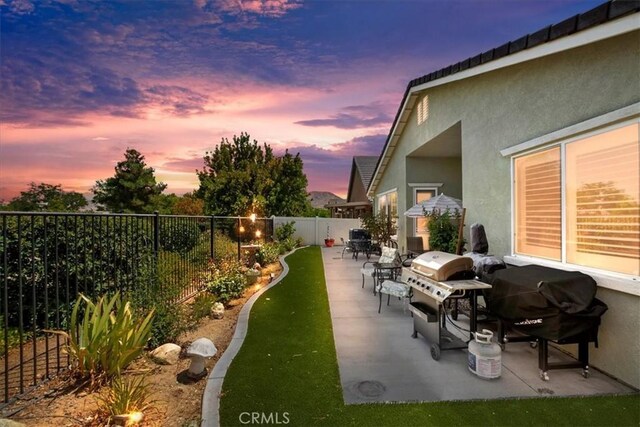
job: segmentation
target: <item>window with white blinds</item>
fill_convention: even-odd
[[[635,275],[640,275],[640,145],[638,141],[639,125],[633,124],[571,143],[566,145],[566,204],[567,226],[567,262],[575,264],[615,271]]]
[[[551,149],[515,159],[516,232],[515,237],[517,253],[557,260],[561,260],[561,186],[560,163],[560,147]]]
[[[550,149],[519,157],[514,160],[515,253],[551,259],[568,263],[637,276],[640,276],[640,125],[636,123],[608,130],[589,137],[560,144]],[[565,238],[564,245],[562,241],[563,229]]]

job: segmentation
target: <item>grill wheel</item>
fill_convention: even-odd
[[[433,344],[430,350],[432,358],[437,361],[440,359],[441,354],[441,350],[439,345],[437,344]]]

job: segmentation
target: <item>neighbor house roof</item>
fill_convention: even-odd
[[[395,145],[406,123],[403,113],[412,109],[415,103],[419,91],[493,70],[572,48],[581,45],[568,43],[558,46],[554,49],[543,49],[546,44],[640,11],[640,0],[613,0],[602,4],[586,12],[571,17],[553,25],[549,25],[535,32],[523,36],[494,48],[410,81],[408,85],[381,154],[377,160],[371,181],[366,188],[369,196],[373,196],[372,191],[379,180],[381,173],[386,165],[387,158],[392,152]],[[582,44],[608,38],[627,31],[626,27],[619,29],[619,33],[599,34],[585,40]],[[630,25],[638,29],[637,22]]]
[[[352,166],[348,191],[347,201],[351,201],[352,192],[356,171],[358,172],[365,191],[366,192],[371,182],[378,160],[378,156],[354,156]]]

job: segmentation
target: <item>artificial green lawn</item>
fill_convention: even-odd
[[[221,402],[221,425],[226,426],[247,424],[251,419],[249,413],[263,413],[268,418],[260,418],[261,424],[287,424],[294,426],[322,425],[343,426],[472,425],[486,426],[503,425],[527,426],[532,425],[557,426],[640,426],[640,396],[621,396],[578,398],[552,398],[406,404],[383,404],[345,405],[342,396],[320,248],[310,247],[298,251],[286,258],[290,271],[283,281],[262,295],[252,308],[248,333],[244,343],[225,377]]]

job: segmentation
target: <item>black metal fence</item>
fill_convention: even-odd
[[[62,350],[62,338],[56,334],[45,333],[46,330],[67,330],[72,307],[79,293],[94,297],[109,292],[120,291],[124,293],[158,292],[166,303],[177,303],[192,296],[201,289],[200,276],[212,258],[236,253],[240,259],[242,248],[257,239],[269,239],[273,232],[273,221],[269,219],[228,218],[205,216],[176,216],[127,214],[0,212],[0,322],[2,329],[0,336],[0,402],[6,403],[26,390],[69,366],[69,360]]]

